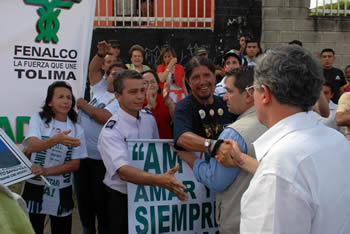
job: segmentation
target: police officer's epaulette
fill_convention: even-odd
[[[147,109],[142,109],[141,112],[144,113],[149,114],[153,116],[153,112],[151,110]]]
[[[105,126],[105,128],[108,128],[113,129],[113,128],[115,125],[117,121],[115,120],[109,120]]]

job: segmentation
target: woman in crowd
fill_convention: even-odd
[[[153,70],[148,70],[142,73],[146,88],[146,92],[145,109],[151,110],[156,120],[160,139],[173,139],[172,132],[172,122],[174,114],[175,104],[169,96],[169,91],[168,86],[169,85],[165,84],[162,94],[159,85],[159,80],[158,76]]]
[[[48,87],[46,99],[42,111],[33,115],[30,121],[28,134],[23,143],[26,148],[25,152],[29,157],[33,164],[32,173],[38,176],[28,180],[25,183],[22,195],[27,204],[30,220],[36,233],[39,234],[44,232],[44,226],[45,216],[49,214],[51,225],[51,233],[56,234],[71,233],[73,204],[72,193],[72,172],[79,168],[81,158],[85,158],[87,154],[83,129],[77,123],[77,114],[74,109],[75,101],[71,86],[65,82],[61,81],[56,81]],[[40,175],[45,176],[52,186],[49,186],[41,180]]]
[[[164,48],[161,54],[161,58],[162,64],[158,65],[157,69],[157,73],[159,77],[160,83],[160,88],[163,89],[164,83],[168,82],[170,89],[170,96],[173,100],[176,103],[186,96],[187,92],[184,79],[184,66],[177,64],[177,60],[175,50],[172,48]]]
[[[135,70],[139,72],[142,72],[150,69],[147,65],[143,65],[144,55],[144,49],[141,45],[135,44],[130,48],[128,53],[130,58],[131,64],[126,64],[127,68],[130,70]]]

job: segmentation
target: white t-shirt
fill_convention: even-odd
[[[103,126],[103,125],[98,123],[88,115],[85,112],[81,111],[80,118],[80,123],[84,130],[87,143],[87,149],[89,158],[97,160],[101,160],[100,154],[97,148],[98,137]],[[92,91],[93,95],[91,100],[89,104],[95,107],[103,109],[107,109],[112,115],[119,109],[119,102],[115,98],[114,94],[107,91],[108,82],[104,79],[102,79],[92,87]]]
[[[49,124],[46,124],[44,120],[41,119],[38,112],[31,117],[29,127],[29,131],[23,143],[24,146],[27,146],[27,141],[29,137],[35,137],[39,139],[47,139],[67,130],[72,130],[69,136],[79,138],[82,144],[78,147],[68,147],[61,144],[56,145],[46,150],[31,154],[31,162],[34,164],[39,164],[45,168],[59,166],[72,159],[81,159],[87,157],[86,145],[84,133],[83,129],[81,128],[79,124],[75,124],[68,118],[66,122],[57,121],[53,119]],[[59,208],[60,200],[60,190],[68,187],[72,185],[72,173],[66,173],[62,175],[50,176],[46,176],[46,179],[50,182],[51,186],[49,187],[42,181],[40,177],[35,177],[26,181],[29,183],[37,185],[43,185],[44,187],[42,198],[41,211],[37,205],[32,204],[32,202],[28,202],[28,212],[33,213],[48,214],[56,216],[66,216],[72,213],[72,210],[63,210]]]

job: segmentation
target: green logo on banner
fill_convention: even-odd
[[[57,43],[59,40],[57,34],[59,30],[60,24],[58,18],[61,11],[60,9],[56,9],[54,8],[69,9],[72,7],[74,3],[78,3],[82,0],[24,0],[25,4],[43,6],[37,10],[40,17],[37,23],[37,27],[38,35],[35,40],[39,42],[42,41],[49,43],[50,42]]]

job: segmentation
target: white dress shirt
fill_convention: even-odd
[[[335,233],[350,234],[350,226],[350,145],[340,133],[319,123],[317,114],[312,112],[301,112],[288,117],[278,122],[253,143],[257,158],[260,164],[250,184],[241,201],[241,233],[249,233],[304,234],[308,233],[317,234],[326,234]]]
[[[217,84],[216,83],[216,87],[214,91],[214,95],[221,97],[225,97],[224,96],[226,93],[227,92],[225,86],[226,88],[225,84],[225,81],[227,77],[228,76],[224,76],[221,81]]]
[[[342,127],[337,125],[335,120],[337,108],[337,104],[336,104],[330,100],[329,103],[329,116],[327,118],[323,117],[320,116],[320,119],[323,124],[336,130],[342,133],[343,135],[345,130],[342,129]]]
[[[129,161],[128,156],[128,144],[125,139],[157,139],[159,138],[157,126],[156,122],[151,112],[143,110],[139,112],[139,117],[135,118],[126,112],[121,108],[115,113],[109,120],[102,129],[98,142],[98,147],[103,161],[106,168],[106,174],[103,182],[112,189],[125,194],[127,193],[127,185],[126,181],[121,180],[117,172],[120,167],[127,165]]]

